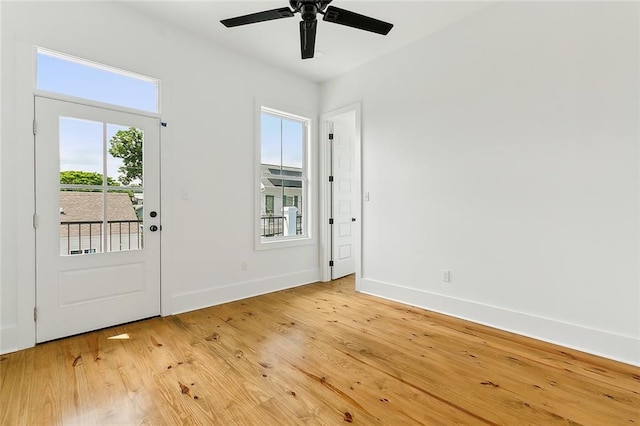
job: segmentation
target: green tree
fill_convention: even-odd
[[[123,185],[130,185],[132,182],[142,184],[143,160],[142,146],[143,144],[143,132],[131,126],[128,130],[119,130],[110,141],[109,153],[116,158],[121,158],[124,164],[117,170],[122,174],[117,178]]]
[[[60,184],[85,185],[103,185],[103,175],[99,173],[95,172],[79,171],[64,171],[60,173]],[[107,182],[108,186],[118,186],[121,184],[110,177],[107,177]]]

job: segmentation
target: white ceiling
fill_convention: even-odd
[[[492,4],[484,1],[391,1],[335,0],[331,5],[393,23],[394,27],[387,37],[319,20],[316,41],[316,58],[300,60],[299,33],[300,14],[294,17],[232,28],[225,28],[219,20],[256,12],[288,6],[288,0],[234,1],[157,1],[123,2],[122,4],[136,9],[147,15],[197,35],[229,49],[252,57],[260,61],[319,82],[327,80],[465,18]]]

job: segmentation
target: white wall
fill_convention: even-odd
[[[0,322],[0,353],[34,345],[34,327],[32,315],[35,295],[34,232],[30,221],[33,211],[33,137],[31,133],[33,114],[33,46],[37,45],[158,78],[162,81],[162,119],[169,124],[162,132],[162,304],[165,315],[318,280],[318,244],[286,249],[254,251],[254,128],[255,99],[261,99],[300,114],[318,115],[318,85],[241,57],[203,40],[190,36],[164,24],[153,22],[118,2],[1,2],[2,104],[1,118],[2,156],[2,238]],[[241,271],[241,261],[247,261],[248,271]],[[235,186],[227,192],[220,193],[229,185]]]
[[[495,5],[448,28],[322,85],[322,111],[327,111],[361,99],[363,107],[363,191],[370,192],[370,202],[363,202],[363,291],[640,365],[639,222],[639,3],[511,2]],[[439,280],[442,268],[451,270],[452,283],[446,285]]]

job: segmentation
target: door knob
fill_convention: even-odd
[[[152,232],[156,232],[158,229],[159,228],[155,225],[151,225],[149,229]]]
[[[356,222],[356,218],[352,218],[352,220],[351,218],[352,222]]]

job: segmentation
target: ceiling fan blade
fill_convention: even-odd
[[[300,22],[300,33],[301,53],[302,59],[309,59],[314,57],[315,44],[317,25],[317,20],[309,21],[304,21],[304,20]]]
[[[323,20],[326,21],[351,27],[384,35],[387,35],[394,25],[377,19],[332,6],[328,6],[324,14]]]
[[[294,16],[294,12],[285,7],[246,15],[222,20],[220,22],[227,27],[233,27],[261,22],[283,18],[292,17]]]

